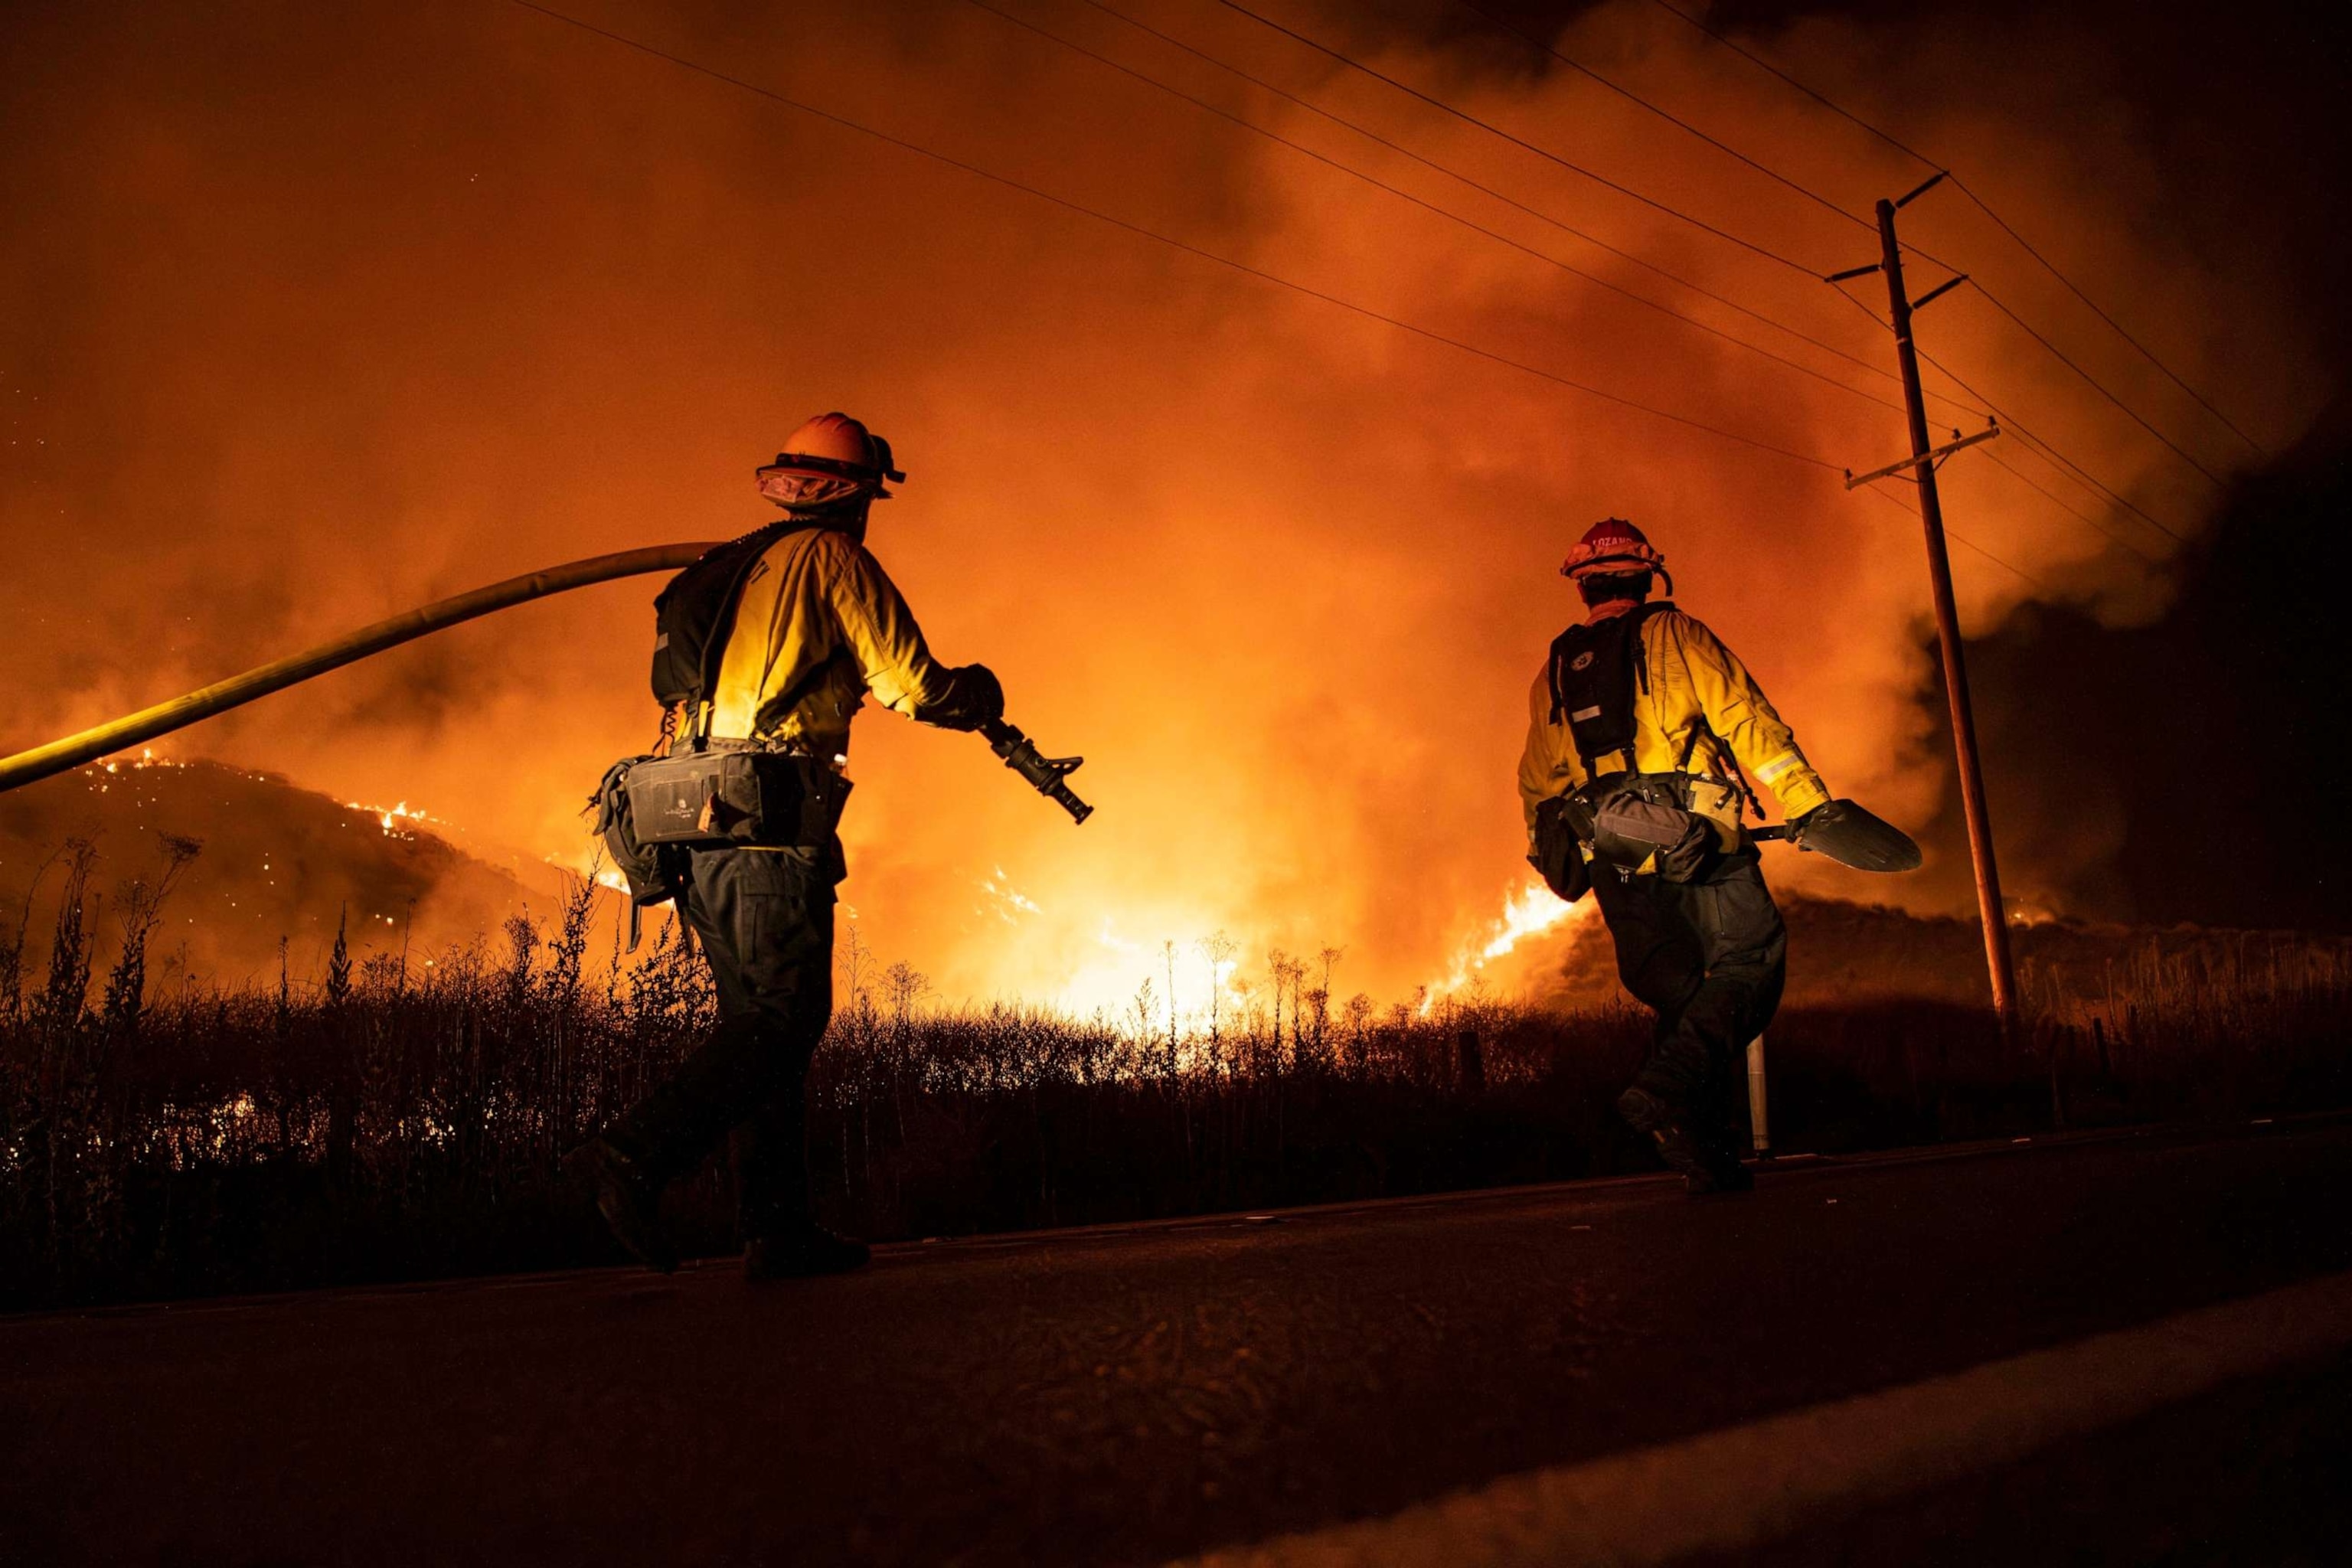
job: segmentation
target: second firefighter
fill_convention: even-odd
[[[1562,568],[1585,603],[1585,618],[1557,638],[1534,684],[1518,783],[1535,862],[1557,892],[1573,900],[1591,888],[1610,931],[1623,987],[1656,1016],[1651,1046],[1617,1108],[1696,1194],[1743,1190],[1751,1184],[1726,1124],[1727,1071],[1774,1016],[1785,980],[1786,932],[1742,821],[1754,782],[1773,792],[1789,821],[1798,824],[1832,798],[1793,736],[1741,662],[1698,620],[1652,594],[1666,563],[1637,527],[1612,518],[1590,529]]]

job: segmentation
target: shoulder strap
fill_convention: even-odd
[[[741,594],[749,578],[776,541],[793,529],[793,520],[787,518],[751,533],[738,543],[742,552],[733,572],[721,609],[703,648],[700,673],[706,703],[713,692]]]
[[[1650,617],[1675,607],[1670,599],[1643,605],[1601,627],[1585,621],[1568,627],[1552,642],[1546,668],[1550,699],[1549,722],[1556,725],[1563,721],[1565,705],[1561,669],[1573,649],[1572,645],[1588,637],[1612,633],[1630,638],[1630,654],[1639,690],[1645,695],[1651,690],[1643,629]]]
[[[732,632],[740,597],[748,580],[780,538],[815,525],[788,517],[750,532],[725,548],[740,552],[719,612],[703,644],[698,676],[700,697],[694,718],[694,743],[698,751],[707,742],[719,673]]]
[[[1555,638],[1549,647],[1547,662],[1547,675],[1550,702],[1549,723],[1559,725],[1563,719],[1565,701],[1560,672],[1567,647],[1578,628],[1572,626]]]
[[[1631,653],[1640,690],[1646,695],[1651,689],[1644,630],[1649,620],[1660,614],[1675,608],[1671,599],[1644,604],[1626,616],[1630,624],[1628,634],[1632,639]]]

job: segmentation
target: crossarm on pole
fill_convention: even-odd
[[[2001,434],[1996,424],[1985,430],[1933,448],[1916,457],[1905,458],[1859,476],[1847,470],[1844,488],[1851,490],[1880,479],[1925,466],[1930,466],[1955,452],[1993,438]]]

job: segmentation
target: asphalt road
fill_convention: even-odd
[[[1024,1563],[1152,1562],[1370,1521],[1531,1471],[1579,1475],[1634,1450],[1699,1456],[1821,1407],[1864,1436],[1926,1386],[1948,1414],[1995,1385],[2065,1405],[2073,1428],[2028,1458],[1937,1458],[1915,1496],[1767,1521],[1775,1561],[2294,1558],[2346,1481],[2352,1360],[2340,1349],[2105,1422],[2099,1392],[2053,1395],[2044,1353],[2106,1335],[2114,1366],[2178,1360],[2116,1333],[2293,1286],[2307,1295],[2352,1265],[2352,1124],[2314,1122],[1773,1168],[1751,1198],[1692,1201],[1658,1178],[1183,1224],[889,1248],[858,1276],[757,1289],[715,1264],[665,1279],[619,1270],[0,1320],[0,1563],[829,1562]],[[1716,1490],[1692,1460],[1642,1474],[1695,1509]],[[2223,1313],[2174,1345],[2249,1335]],[[1839,1458],[1826,1451],[1807,1481],[1831,1492]],[[1984,1369],[2024,1356],[2002,1384]]]

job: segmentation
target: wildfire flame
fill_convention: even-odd
[[[347,808],[376,817],[383,834],[388,837],[408,837],[415,834],[400,831],[400,824],[429,825],[438,827],[447,826],[443,821],[420,808],[412,810],[404,799],[389,809],[355,801],[345,802]]]
[[[1580,922],[1593,908],[1591,901],[1564,902],[1541,882],[1530,880],[1507,895],[1502,910],[1481,935],[1463,944],[1444,979],[1431,985],[1423,1009],[1425,1013],[1437,998],[1464,990],[1486,975],[1492,966],[1511,954],[1528,941]]]

